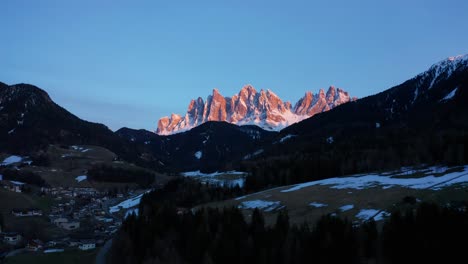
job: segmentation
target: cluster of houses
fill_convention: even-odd
[[[41,190],[42,193],[56,197],[59,200],[64,198],[81,197],[79,196],[88,197],[96,197],[101,196],[104,194],[93,188],[87,187],[54,187],[50,188],[46,187],[42,187]]]
[[[0,186],[4,189],[12,192],[21,193],[23,190],[24,183],[15,181],[1,180],[0,181]]]
[[[35,208],[31,208],[27,209],[14,209],[11,211],[12,215],[16,216],[17,217],[29,217],[38,216],[42,216],[43,214],[42,210]]]
[[[29,240],[24,238],[22,234],[13,232],[3,233],[0,226],[0,242],[16,247],[24,247],[29,251],[38,251],[46,253],[62,251],[66,248],[77,248],[81,250],[91,250],[102,244],[116,232],[117,232],[123,221],[119,216],[113,215],[108,212],[107,204],[112,204],[111,199],[108,195],[93,188],[76,188],[70,187],[66,188],[60,187],[49,188],[45,187],[40,189],[41,194],[52,198],[56,201],[46,214],[41,210],[36,208],[18,209],[12,209],[11,214],[15,217],[42,217],[47,216],[51,223],[64,231],[63,237],[46,242],[36,239]],[[87,238],[85,239],[72,239],[77,236]],[[116,198],[124,198],[122,194]]]
[[[104,239],[74,239],[65,238],[55,241],[50,241],[46,243],[38,239],[32,239],[26,242],[25,249],[29,251],[55,251],[53,249],[63,250],[63,248],[77,248],[84,251],[88,250],[92,250],[96,248],[96,245],[104,244]],[[21,234],[14,232],[10,232],[6,233],[0,233],[0,238],[4,243],[12,246],[16,246],[20,244],[25,242]]]

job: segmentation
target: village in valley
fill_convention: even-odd
[[[72,251],[92,251],[101,246],[117,232],[123,221],[127,216],[133,213],[138,213],[138,204],[143,194],[154,187],[143,189],[133,184],[117,184],[93,183],[87,179],[87,175],[74,176],[78,174],[85,174],[88,162],[103,161],[89,155],[93,153],[101,158],[109,160],[115,164],[119,163],[113,155],[105,158],[107,150],[89,149],[74,146],[64,149],[72,152],[67,155],[59,153],[59,159],[66,160],[73,156],[81,158],[74,165],[75,167],[71,170],[59,166],[47,167],[55,175],[61,172],[68,178],[72,178],[74,184],[58,185],[41,184],[41,186],[7,178],[0,173],[0,236],[0,259],[20,254],[45,254]],[[18,171],[34,169],[36,171],[46,170],[44,167],[34,166],[28,157],[9,156],[0,164],[0,168]],[[48,179],[46,175],[41,178]]]
[[[39,218],[45,219],[51,224],[46,228],[51,229],[60,235],[53,236],[45,235],[37,237],[32,233],[27,234],[0,226],[0,238],[4,247],[10,247],[11,249],[22,248],[28,251],[50,253],[64,250],[68,248],[75,248],[81,250],[91,250],[103,244],[116,232],[122,223],[123,218],[128,215],[126,211],[130,208],[114,207],[110,210],[111,206],[137,195],[132,191],[125,195],[120,193],[111,195],[105,192],[100,192],[92,188],[72,188],[55,187],[53,188],[41,188],[38,195],[53,200],[53,204],[48,211],[37,208],[30,208],[12,209],[9,216],[3,217],[16,220],[30,219],[35,221]],[[22,192],[21,188],[11,188],[11,182],[7,181],[0,181],[0,187],[7,191]]]

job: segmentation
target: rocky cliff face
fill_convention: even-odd
[[[174,114],[169,117],[164,117],[159,120],[158,124],[157,133],[161,135],[166,135],[188,130],[208,121],[222,121],[240,125],[257,125],[268,130],[279,130],[285,127],[321,112],[327,111],[339,105],[357,99],[350,97],[348,93],[341,89],[331,86],[326,93],[322,88],[316,96],[309,91],[295,105],[292,109],[291,103],[282,101],[276,94],[269,90],[263,90],[257,91],[250,85],[245,85],[238,94],[231,97],[223,97],[216,88],[205,102],[200,96],[197,100],[191,100],[185,117]]]

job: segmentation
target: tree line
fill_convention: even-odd
[[[96,165],[89,169],[87,175],[90,180],[100,182],[130,183],[134,183],[138,184],[142,188],[146,188],[150,186],[154,182],[155,178],[155,174],[153,172],[142,169],[136,169],[117,167],[105,165],[101,164],[102,165]]]
[[[435,261],[450,263],[460,258],[465,260],[463,239],[468,236],[468,202],[454,207],[442,207],[432,204],[421,204],[417,207],[403,211],[395,211],[380,227],[372,220],[356,225],[347,220],[328,215],[323,216],[314,226],[307,223],[300,225],[290,225],[287,211],[278,212],[276,223],[270,226],[265,224],[264,217],[258,209],[254,210],[248,222],[239,208],[198,208],[181,212],[179,207],[183,205],[192,206],[201,201],[205,202],[217,197],[213,194],[206,196],[197,193],[202,190],[194,184],[181,180],[171,186],[144,196],[140,204],[139,215],[132,215],[125,220],[120,230],[114,239],[108,263],[224,263],[228,264],[251,263],[374,263],[421,263]],[[225,189],[225,196],[233,195],[232,190]],[[221,187],[217,192],[223,192]]]

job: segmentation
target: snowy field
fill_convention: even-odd
[[[446,167],[434,167],[424,170],[427,176],[416,178],[411,178],[410,176],[418,172],[414,170],[406,171],[400,173],[396,173],[391,176],[387,176],[380,174],[371,174],[348,177],[332,178],[318,181],[314,181],[295,185],[292,187],[280,192],[293,192],[308,187],[316,185],[327,185],[331,188],[340,189],[355,189],[360,190],[379,186],[384,189],[390,188],[396,186],[417,189],[431,189],[435,190],[458,183],[468,183],[468,166],[464,166],[460,172],[454,172],[439,176],[435,176],[434,174],[443,173],[449,169]],[[401,176],[407,176],[410,178],[404,178]]]
[[[276,213],[280,208],[288,211],[291,223],[301,224],[305,221],[313,223],[325,215],[333,215],[359,222],[371,220],[381,221],[388,217],[390,212],[402,203],[405,197],[414,197],[417,202],[436,202],[444,205],[462,199],[466,196],[466,192],[468,185],[468,166],[448,167],[437,166],[431,167],[426,166],[417,168],[405,167],[398,170],[381,173],[372,173],[327,179],[286,186],[282,186],[246,195],[229,200],[215,203],[208,205],[220,208],[233,206],[245,210],[246,217],[250,217],[252,208],[258,208],[265,213],[265,221],[269,224],[274,224],[276,220]]]
[[[24,158],[19,156],[13,155],[11,156],[10,156],[3,160],[3,161],[0,165],[7,166],[12,164],[21,162],[23,159]]]
[[[192,177],[197,179],[203,182],[215,185],[234,187],[238,184],[241,188],[244,184],[247,173],[245,172],[233,171],[221,172],[207,173],[203,173],[199,171],[193,171],[189,172],[185,172],[180,175],[187,177]]]
[[[74,179],[78,182],[81,182],[85,180],[87,180],[87,176],[85,175],[81,175],[83,176],[78,176]]]
[[[238,208],[243,209],[253,209],[257,208],[266,212],[269,212],[283,208],[283,207],[279,201],[273,201],[257,200],[253,200],[251,201],[246,201],[241,203],[238,207]]]
[[[149,190],[141,194],[126,200],[116,205],[109,208],[109,212],[111,213],[115,213],[120,211],[122,209],[127,209],[138,206],[140,202],[143,195],[151,191],[152,190]]]
[[[372,217],[375,221],[379,221],[382,220],[390,215],[388,212],[382,210],[370,209],[363,209],[359,211],[359,213],[355,217],[363,221],[370,220]]]

